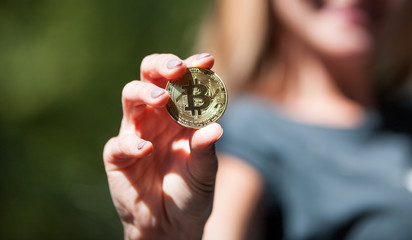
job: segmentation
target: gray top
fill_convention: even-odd
[[[217,150],[237,156],[249,163],[261,174],[266,184],[264,197],[266,221],[266,238],[298,240],[311,239],[364,239],[368,240],[391,239],[412,239],[412,146],[411,136],[404,131],[401,125],[407,123],[412,126],[412,121],[396,122],[396,131],[384,124],[383,117],[377,113],[369,113],[363,124],[353,129],[342,129],[314,126],[296,122],[281,115],[275,106],[255,97],[245,96],[231,103],[221,122],[225,132],[217,145]]]

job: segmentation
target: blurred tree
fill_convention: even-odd
[[[153,52],[171,52],[185,58],[189,55],[198,26],[208,2],[183,0],[174,1],[128,0],[115,1],[103,0],[62,0],[58,1],[48,0],[0,0],[0,181],[1,196],[0,205],[0,239],[122,239],[121,225],[110,199],[101,157],[104,143],[117,132],[121,117],[120,93],[124,84],[138,77],[139,63],[144,56]]]

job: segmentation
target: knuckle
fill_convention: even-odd
[[[112,159],[115,154],[115,149],[116,143],[118,139],[118,137],[111,137],[106,143],[104,147],[103,153],[103,157],[105,161],[109,161],[107,160]]]
[[[122,91],[122,98],[123,100],[127,100],[127,99],[131,98],[133,91],[140,83],[139,81],[135,80],[134,81],[127,83],[124,87]]]
[[[121,136],[117,142],[117,146],[119,150],[120,153],[123,154],[128,155],[132,146],[131,146],[133,141],[130,140],[132,140],[130,136],[123,136],[122,138]]]
[[[188,62],[192,62],[195,58],[196,59],[199,54],[196,54],[192,55],[185,59],[187,60],[184,61]]]
[[[164,64],[163,63],[168,61],[172,59],[180,59],[179,57],[173,54],[169,53],[164,53],[163,55],[162,53],[161,59],[162,60],[158,62],[160,63]]]
[[[176,55],[169,53],[162,53],[161,56],[162,59],[166,58],[170,58],[177,57]]]
[[[144,67],[150,65],[151,62],[159,56],[159,54],[155,53],[154,54],[146,55],[148,56],[144,57],[141,63],[141,68],[146,68]]]

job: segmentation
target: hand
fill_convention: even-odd
[[[169,98],[168,92],[164,90],[168,79],[177,79],[185,73],[187,67],[212,68],[214,60],[210,54],[201,54],[192,56],[184,61],[171,54],[156,54],[145,57],[141,65],[141,81],[134,81],[129,83],[124,87],[122,95],[123,117],[119,135],[109,140],[104,149],[104,159],[111,195],[124,227],[125,239],[201,239],[204,225],[210,214],[212,207],[215,179],[217,168],[217,160],[213,144],[219,139],[223,132],[219,124],[215,123],[198,130],[185,128],[177,124],[168,114],[165,106]]]

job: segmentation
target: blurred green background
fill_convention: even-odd
[[[122,239],[122,228],[111,201],[102,161],[102,149],[107,139],[117,134],[121,118],[120,94],[124,84],[139,77],[139,63],[145,55],[156,52],[170,52],[185,58],[191,53],[198,27],[209,1],[121,0],[115,1],[101,0],[0,0],[0,181],[1,186],[0,223],[0,239]]]

